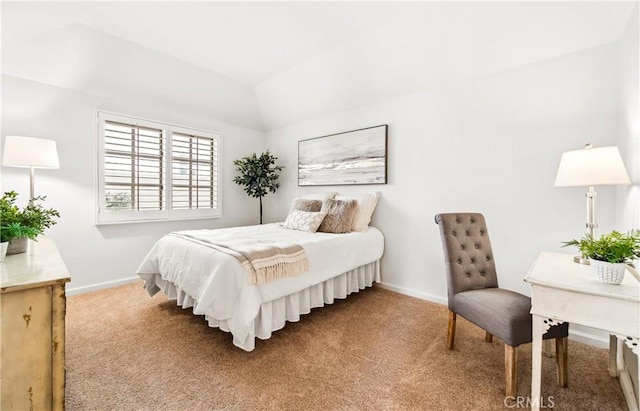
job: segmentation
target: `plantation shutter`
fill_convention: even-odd
[[[185,209],[216,209],[218,205],[217,185],[218,181],[218,139],[216,135],[207,136],[183,133],[173,132],[171,142],[172,156],[171,169],[172,181],[171,185],[172,191],[172,209],[176,210]]]
[[[199,218],[221,218],[222,194],[220,190],[220,165],[222,137],[220,133],[181,127],[161,122],[98,111],[98,182],[96,216],[96,224],[127,223],[145,221],[160,221]]]
[[[165,210],[163,199],[164,195],[163,156],[164,130],[159,128],[146,127],[107,120],[104,124],[104,175],[105,179],[104,192],[106,209],[110,211],[144,211]]]

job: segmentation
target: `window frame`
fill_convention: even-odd
[[[145,119],[98,110],[96,114],[97,134],[96,144],[97,162],[96,216],[95,214],[96,225],[148,222],[196,219],[218,218],[222,217],[222,133],[175,125],[164,122]],[[162,172],[164,179],[161,183],[163,187],[162,201],[165,206],[164,210],[121,210],[117,211],[107,210],[106,204],[105,147],[105,121],[110,121],[162,130],[163,134],[162,150],[163,154],[162,160],[163,164]],[[204,209],[173,209],[172,169],[173,163],[172,142],[174,133],[189,134],[216,140],[217,152],[213,159],[215,166],[216,207]]]

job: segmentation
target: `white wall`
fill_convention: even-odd
[[[639,40],[638,5],[631,15],[620,45],[619,62],[619,71],[616,75],[619,79],[619,104],[617,122],[617,143],[619,147],[632,183],[631,187],[618,187],[618,224],[626,229],[635,228],[640,228],[640,198],[639,194],[640,174],[640,107],[639,102],[640,86],[639,77],[640,73],[639,60]]]
[[[617,138],[617,143],[621,150],[632,183],[631,187],[619,187],[617,191],[618,197],[618,221],[620,226],[626,229],[635,228],[640,230],[640,197],[639,193],[640,175],[640,115],[639,96],[640,92],[639,19],[640,8],[637,4],[630,18],[620,44],[619,65],[619,100]],[[636,400],[640,403],[640,385],[638,379],[638,357],[625,345],[623,351],[624,359],[635,388]],[[640,266],[636,260],[636,267]]]
[[[334,190],[344,193],[381,190],[382,196],[372,222],[384,232],[386,248],[382,265],[382,280],[388,287],[443,303],[446,298],[445,271],[438,230],[433,218],[436,213],[454,211],[478,211],[485,214],[491,235],[501,286],[528,294],[530,287],[522,281],[539,250],[560,251],[561,242],[583,235],[585,219],[584,189],[578,188],[554,188],[553,183],[561,152],[579,148],[588,142],[598,146],[614,144],[616,132],[616,46],[607,45],[521,67],[478,79],[403,97],[371,106],[323,117],[268,132],[266,145],[286,163],[281,192],[266,201],[267,221],[283,220],[293,198],[304,193]],[[305,139],[380,124],[389,124],[388,185],[305,188],[297,187],[297,140]],[[615,190],[611,188],[598,189],[598,213],[601,230],[613,229],[615,222]]]
[[[172,230],[225,227],[258,223],[258,202],[246,196],[241,187],[231,182],[234,171],[233,160],[264,148],[264,134],[260,131],[235,126],[215,120],[215,112],[206,114],[183,108],[178,100],[175,104],[154,101],[153,96],[123,91],[113,94],[88,93],[64,89],[4,75],[2,79],[2,120],[1,135],[24,135],[52,139],[57,142],[61,167],[57,170],[36,170],[36,195],[47,195],[46,205],[58,209],[62,215],[60,222],[45,233],[56,241],[71,274],[70,290],[131,278],[140,262],[157,239]],[[97,109],[157,120],[222,133],[223,218],[215,219],[99,226],[95,226],[96,154],[95,143],[97,130],[95,122]],[[16,190],[25,202],[28,195],[28,170],[3,166],[1,179],[3,191]]]

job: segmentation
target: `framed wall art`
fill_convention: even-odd
[[[379,184],[387,184],[387,143],[388,125],[381,125],[372,127],[304,140],[298,141],[298,186],[304,186]]]

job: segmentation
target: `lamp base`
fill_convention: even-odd
[[[575,263],[577,263],[585,265],[590,265],[590,260],[587,258],[585,258],[580,255],[576,255],[573,259]]]

